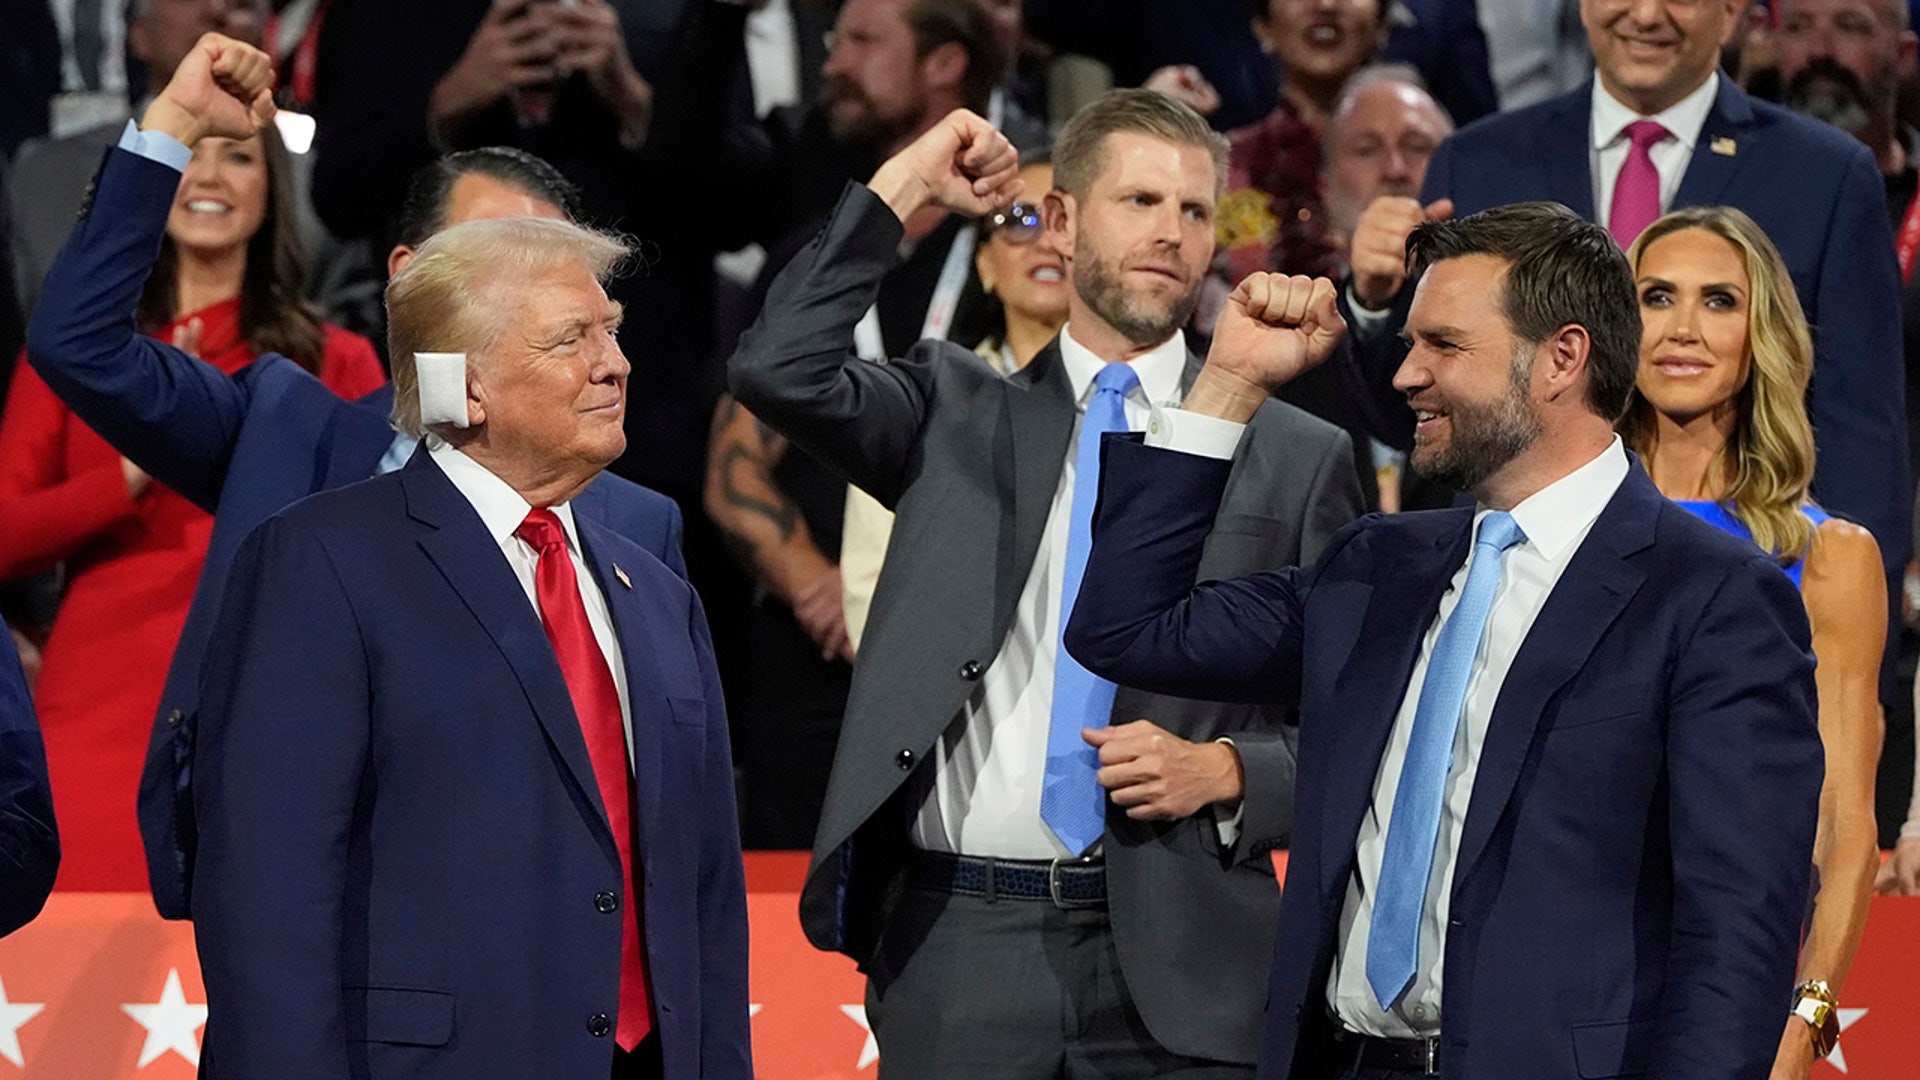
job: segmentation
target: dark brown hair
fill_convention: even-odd
[[[309,371],[320,374],[325,337],[319,309],[305,298],[306,256],[294,205],[290,157],[271,123],[259,134],[267,175],[266,206],[261,225],[247,242],[245,270],[241,286],[238,319],[240,336],[259,354],[278,353],[294,360]],[[178,252],[170,236],[163,239],[160,253],[143,291],[136,318],[142,332],[153,332],[178,318],[176,281]]]
[[[1569,324],[1585,328],[1591,343],[1585,397],[1589,408],[1612,424],[1623,414],[1636,381],[1641,340],[1641,325],[1633,275],[1625,255],[1607,230],[1552,202],[1525,202],[1495,208],[1460,219],[1423,223],[1411,233],[1406,249],[1409,279],[1440,261],[1477,254],[1492,255],[1508,263],[1497,300],[1515,336],[1524,344],[1539,345]]]
[[[993,18],[980,0],[913,0],[905,10],[905,19],[915,38],[917,57],[923,57],[941,45],[951,42],[960,44],[967,56],[967,67],[961,87],[967,107],[984,116],[993,90],[1001,80],[1007,63]]]

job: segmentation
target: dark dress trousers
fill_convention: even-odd
[[[1443,958],[1439,1059],[1447,1080],[1640,1076],[1720,1080],[1764,1078],[1777,1050],[1795,971],[1823,767],[1807,618],[1797,590],[1767,557],[1664,500],[1636,463],[1577,549],[1539,612],[1497,692],[1460,837]],[[1223,463],[1110,438],[1087,577],[1125,578],[1130,588],[1082,592],[1066,633],[1066,648],[1094,672],[1160,692],[1299,705],[1301,724],[1296,820],[1272,967],[1261,1076],[1307,1080],[1333,1074],[1327,987],[1359,833],[1388,740],[1441,597],[1468,555],[1471,508],[1368,517],[1339,533],[1311,565],[1193,585],[1229,469]]]
[[[342,401],[292,360],[271,353],[231,376],[166,344],[134,333],[137,298],[154,263],[181,173],[136,154],[110,148],[82,216],[49,273],[44,296],[29,327],[28,358],[42,378],[80,418],[150,475],[216,516],[211,542],[159,705],[139,794],[140,824],[156,906],[166,918],[187,917],[193,850],[189,763],[207,638],[241,539],[268,517],[307,495],[373,476],[395,438],[389,422],[390,387],[353,402]],[[606,474],[575,500],[576,510],[619,532],[684,576],[679,509],[662,495]]]
[[[869,364],[852,353],[853,330],[897,256],[901,224],[870,189],[850,184],[824,231],[783,272],[729,367],[734,394],[759,417],[898,513],[871,610],[801,903],[802,924],[811,941],[871,965],[881,933],[897,908],[909,844],[909,819],[932,784],[929,757],[995,659],[1038,551],[1078,413],[1056,342],[1005,380],[970,351],[942,342],[921,342],[902,359]],[[1145,717],[1192,741],[1232,735],[1245,767],[1244,818],[1236,845],[1223,850],[1211,813],[1173,822],[1135,822],[1109,804],[1104,845],[1112,939],[1141,1015],[1154,1041],[1176,1054],[1225,1062],[1253,1061],[1278,894],[1267,852],[1288,837],[1294,778],[1291,712],[1275,701],[1227,706],[1146,693],[1122,685],[1111,715],[1117,723]],[[1349,440],[1338,429],[1279,402],[1264,404],[1233,465],[1229,494],[1209,533],[1203,576],[1229,574],[1309,559],[1359,508]]]
[[[26,925],[39,913],[53,887],[60,853],[44,746],[17,651],[10,640],[0,642],[0,937]]]

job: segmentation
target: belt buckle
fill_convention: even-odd
[[[1439,1036],[1428,1036],[1423,1038],[1425,1057],[1424,1077],[1436,1077],[1440,1075],[1438,1065],[1438,1054]]]
[[[1071,905],[1062,895],[1062,881],[1060,871],[1063,864],[1086,865],[1091,863],[1091,858],[1087,856],[1070,858],[1055,858],[1048,864],[1047,879],[1049,896],[1054,906],[1060,910],[1074,910],[1078,905]]]

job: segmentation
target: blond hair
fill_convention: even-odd
[[[1801,509],[1807,502],[1815,465],[1814,435],[1804,401],[1813,369],[1813,346],[1804,313],[1783,258],[1762,229],[1741,210],[1723,206],[1693,208],[1669,214],[1648,226],[1628,253],[1636,273],[1646,249],[1659,239],[1687,230],[1701,230],[1727,241],[1742,257],[1749,283],[1748,350],[1752,359],[1749,377],[1737,395],[1734,428],[1720,454],[1730,486],[1718,497],[1751,532],[1756,545],[1788,562],[1804,557],[1814,538],[1814,525]],[[1645,455],[1654,435],[1653,407],[1636,389],[1619,427],[1626,444]]]
[[[517,217],[468,221],[443,230],[421,244],[413,260],[390,281],[386,291],[389,352],[394,393],[391,421],[395,430],[420,438],[427,433],[420,420],[419,386],[413,357],[416,352],[466,353],[471,364],[481,361],[498,343],[514,307],[505,295],[516,285],[560,268],[578,265],[604,283],[633,251],[628,239],[552,218]]]

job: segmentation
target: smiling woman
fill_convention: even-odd
[[[149,726],[211,535],[212,517],[184,497],[155,483],[77,419],[28,365],[20,365],[0,419],[0,550],[0,580],[27,576],[63,563],[68,586],[48,639],[34,697],[44,725],[64,849],[59,881],[62,889],[137,890],[147,886],[133,803]],[[192,351],[224,371],[234,372],[268,351],[292,356],[341,397],[355,398],[380,387],[385,377],[368,341],[323,323],[302,297],[304,266],[295,238],[286,155],[270,125],[260,139],[201,139],[176,194],[158,259],[142,296],[136,323],[141,331]]]
[[[1810,501],[1815,443],[1803,400],[1814,368],[1811,339],[1794,286],[1779,253],[1753,219],[1730,207],[1707,207],[1673,213],[1651,224],[1631,249],[1644,332],[1636,390],[1619,429],[1662,493],[1714,525],[1757,542],[1801,588],[1817,662],[1818,722],[1826,766],[1813,852],[1817,887],[1800,957],[1801,998],[1811,1006],[1786,1016],[1774,1076],[1800,1076],[1834,1044],[1823,1027],[1859,947],[1878,863],[1873,786],[1881,739],[1877,679],[1887,619],[1879,549],[1872,535],[1856,524],[1829,516]]]

